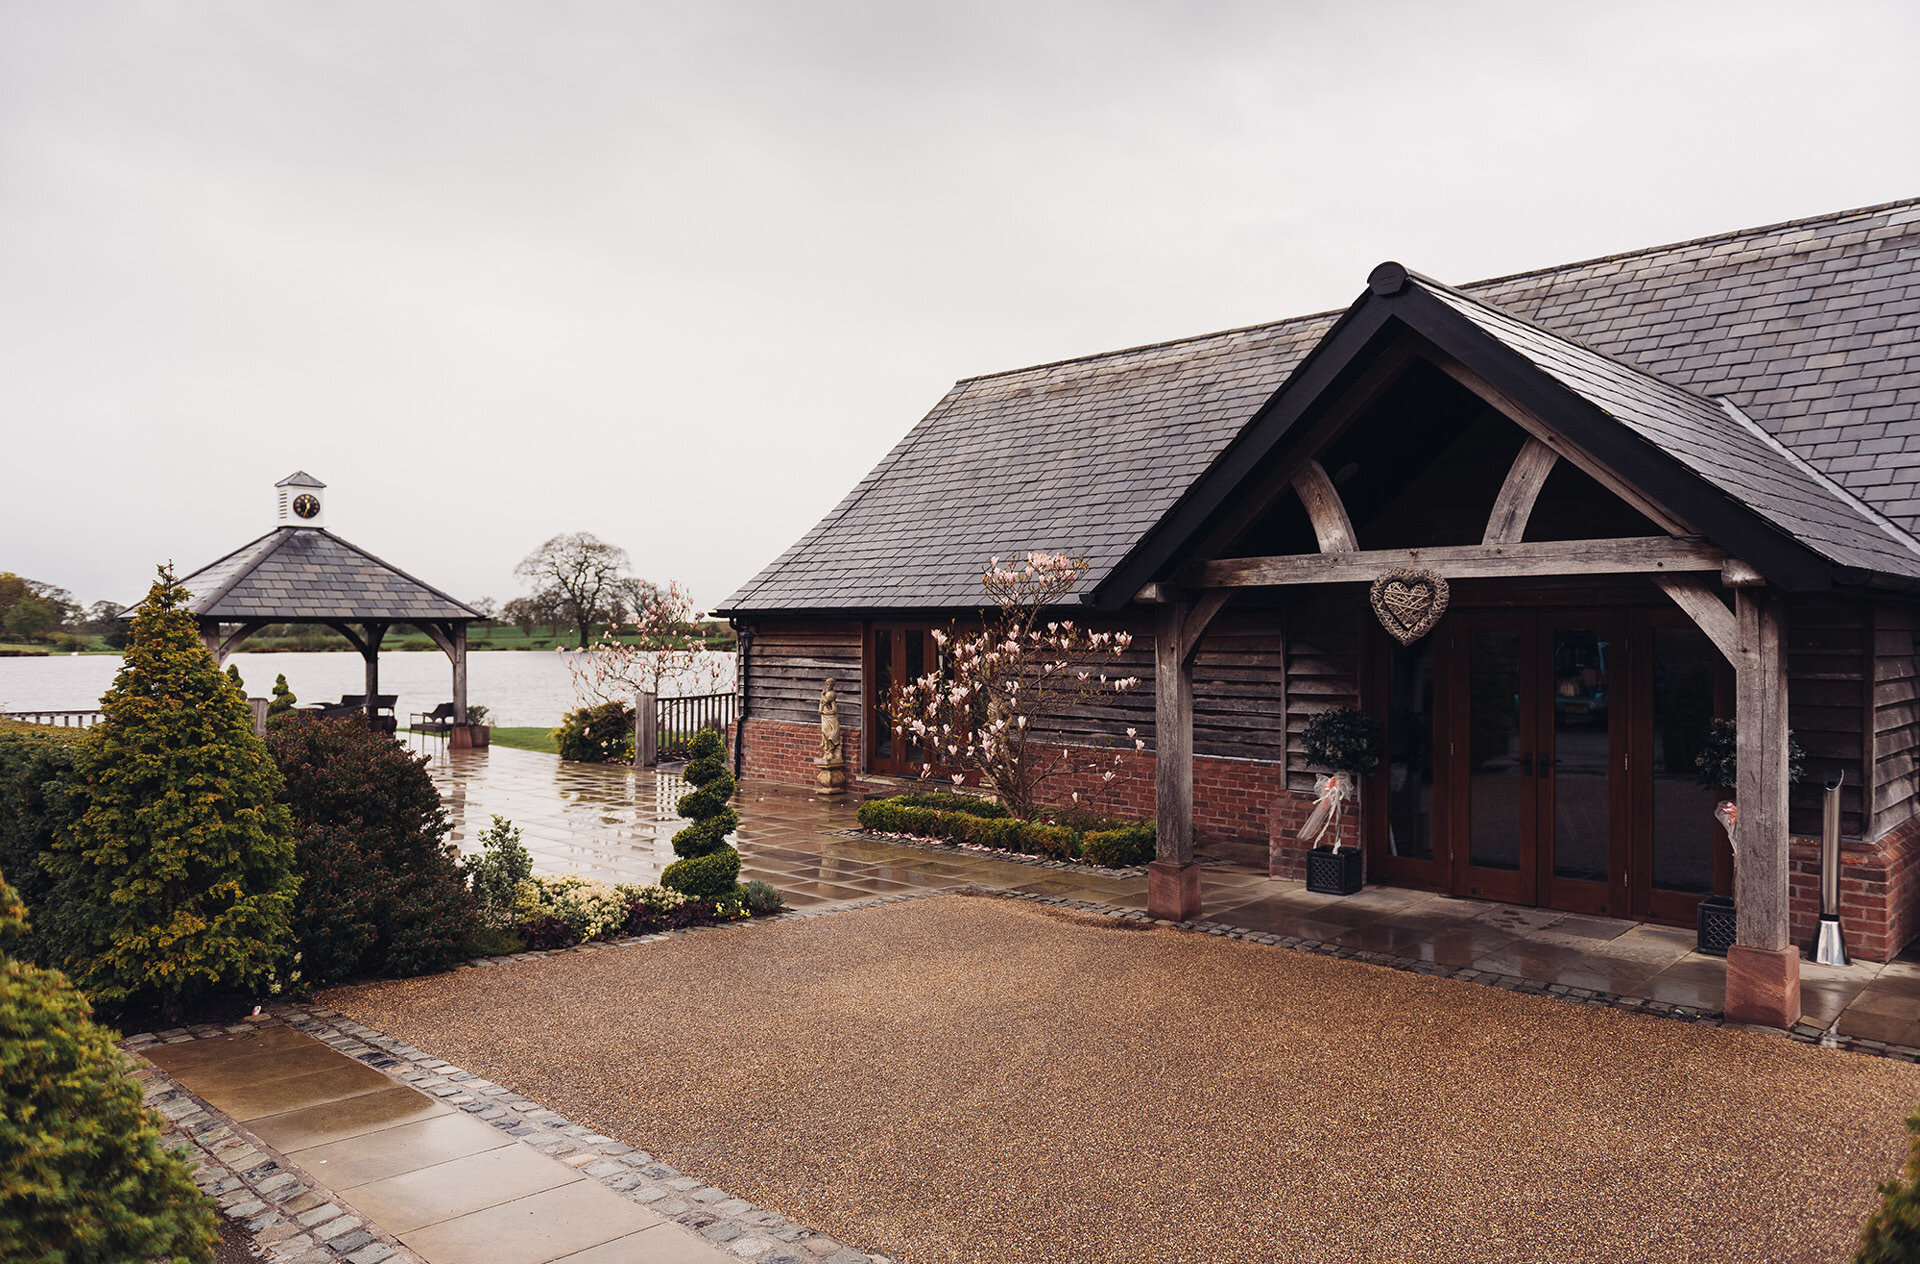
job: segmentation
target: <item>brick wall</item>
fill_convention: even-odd
[[[805,724],[749,717],[745,722],[745,730],[741,746],[741,772],[743,776],[796,784],[817,785],[818,768],[812,763],[820,754],[820,732],[817,724]],[[863,748],[859,728],[842,727],[842,746],[850,780],[859,774]],[[729,743],[734,739],[730,726]]]
[[[1874,843],[1842,840],[1839,911],[1847,950],[1853,955],[1870,961],[1887,961],[1920,933],[1920,818],[1910,819]],[[1789,885],[1790,937],[1797,946],[1810,947],[1816,938],[1819,912],[1820,838],[1797,835],[1791,838]]]

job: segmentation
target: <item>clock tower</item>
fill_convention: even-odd
[[[278,512],[277,525],[316,528],[324,526],[324,508],[325,484],[301,470],[276,483]]]

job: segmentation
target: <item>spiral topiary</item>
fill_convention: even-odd
[[[696,898],[714,900],[737,891],[741,856],[725,839],[739,824],[738,814],[730,805],[736,782],[727,766],[725,744],[717,733],[707,729],[694,738],[684,779],[696,788],[679,798],[675,811],[692,822],[673,836],[672,846],[679,859],[663,870],[661,885]]]

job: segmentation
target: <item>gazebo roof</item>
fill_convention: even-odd
[[[270,532],[180,580],[192,597],[189,608],[199,618],[228,622],[283,622],[390,621],[394,622],[465,621],[481,617],[477,611],[322,528],[285,526]]]

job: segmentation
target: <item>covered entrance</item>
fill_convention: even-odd
[[[1366,786],[1368,868],[1377,880],[1455,894],[1599,915],[1688,923],[1702,895],[1727,892],[1731,866],[1726,838],[1712,817],[1715,791],[1698,783],[1694,762],[1716,717],[1732,712],[1732,672],[1708,638],[1678,610],[1630,604],[1633,593],[1605,605],[1485,605],[1451,612],[1428,636],[1405,647],[1380,634],[1370,635],[1363,684],[1367,712],[1381,718],[1387,734],[1384,767]],[[1665,597],[1650,587],[1640,602]]]

